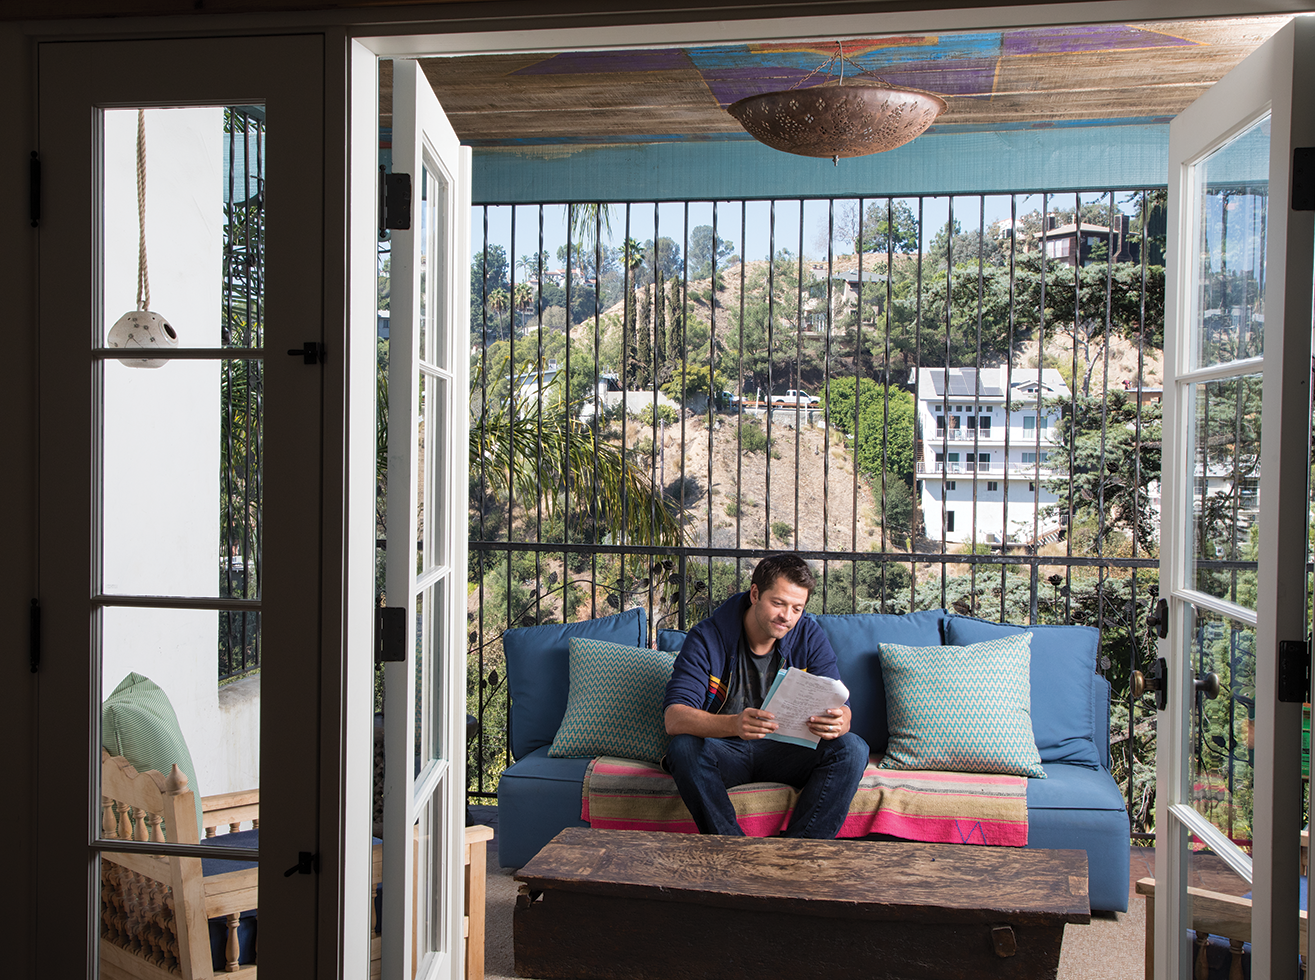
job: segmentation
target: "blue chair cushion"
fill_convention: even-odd
[[[849,689],[854,732],[864,739],[874,753],[885,753],[888,742],[886,695],[878,649],[882,642],[918,647],[941,645],[944,641],[942,627],[947,615],[945,610],[937,609],[900,615],[882,614],[821,614],[814,617],[826,633],[836,654],[841,678]]]
[[[656,646],[658,650],[666,652],[678,652],[682,647],[688,631],[669,629],[659,629],[656,634]]]
[[[1096,740],[1096,705],[1098,688],[1095,683],[1099,638],[1099,631],[1091,627],[1044,625],[1022,627],[951,615],[946,622],[946,642],[955,645],[967,645],[1025,632],[1032,632],[1031,657],[1032,724],[1038,752],[1043,763],[1066,763],[1096,767],[1102,764]]]
[[[553,741],[566,711],[569,686],[569,642],[572,637],[602,640],[629,646],[644,646],[647,619],[643,609],[638,607],[616,615],[568,624],[548,624],[507,630],[503,635],[508,687],[511,699],[510,737],[512,754],[518,759]]]

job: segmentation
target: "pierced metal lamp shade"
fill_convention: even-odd
[[[761,94],[741,99],[727,109],[756,140],[773,148],[801,155],[824,158],[861,156],[897,148],[922,134],[948,106],[940,97],[915,90],[897,89],[856,79],[844,83],[830,82],[811,88]]]

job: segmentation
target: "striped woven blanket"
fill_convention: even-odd
[[[878,833],[914,841],[1019,846],[1027,845],[1026,777],[1014,776],[877,769],[878,756],[870,760],[838,837],[856,838]],[[581,817],[594,828],[666,831],[696,834],[697,829],[670,776],[657,765],[632,760],[600,756],[589,763],[584,780]],[[732,788],[730,795],[743,831],[750,836],[774,836],[786,828],[798,791],[780,783],[754,783]]]

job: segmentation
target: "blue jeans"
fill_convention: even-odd
[[[782,782],[801,790],[783,837],[834,839],[844,821],[867,762],[870,750],[862,738],[851,732],[835,740],[821,740],[815,749],[769,739],[705,738],[684,734],[673,736],[667,749],[666,768],[673,775],[680,793],[701,834],[743,836],[727,791],[730,787],[753,782]]]

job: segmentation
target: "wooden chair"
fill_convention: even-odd
[[[208,920],[222,917],[227,923],[224,976],[256,980],[257,965],[239,963],[239,929],[242,912],[258,908],[258,873],[255,866],[219,874],[203,875],[201,859],[103,852],[101,864],[101,977],[105,980],[194,980],[214,977]],[[126,760],[102,750],[102,833],[109,839],[198,844],[195,802],[186,777],[175,764],[167,778],[155,770],[140,773]],[[245,791],[202,798],[202,822],[206,838],[213,838],[220,829],[237,834],[248,822],[253,830],[259,827],[259,791]],[[381,846],[374,846],[372,882],[381,881]],[[375,936],[371,946],[371,973],[377,975],[381,945]],[[217,846],[215,858],[224,859],[224,850]]]
[[[1189,887],[1188,891],[1192,904],[1192,928],[1196,935],[1194,971],[1194,980],[1207,980],[1206,947],[1211,936],[1217,936],[1228,940],[1231,954],[1229,980],[1242,980],[1243,944],[1251,941],[1251,900],[1197,887]],[[1142,877],[1136,884],[1136,892],[1146,897],[1145,952],[1145,980],[1154,980],[1154,919],[1155,879]],[[1300,948],[1306,949],[1308,933],[1308,913],[1303,910],[1300,914]]]

